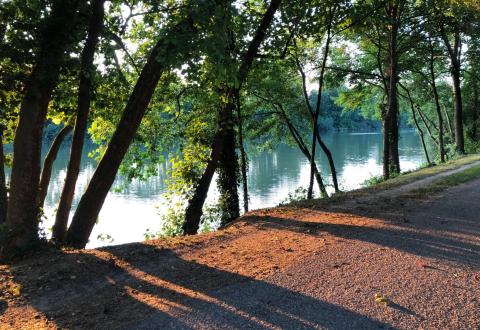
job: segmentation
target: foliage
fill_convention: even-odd
[[[297,187],[293,192],[289,193],[286,199],[281,202],[280,202],[279,206],[281,206],[303,201],[307,200],[308,189],[304,187]]]

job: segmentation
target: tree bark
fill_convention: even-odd
[[[390,118],[387,114],[384,103],[382,106],[383,136],[383,176],[384,180],[386,180],[390,178],[390,150],[391,152],[390,143],[390,137],[389,130],[391,125],[390,124]]]
[[[280,110],[281,117],[286,124],[292,136],[296,142],[298,147],[310,163],[314,162],[314,174],[322,197],[329,197],[327,192],[322,178],[315,161],[312,157],[308,149],[307,145],[306,145],[297,129],[287,116],[286,112],[281,104],[277,104],[277,106]]]
[[[8,202],[8,196],[6,184],[5,173],[5,162],[3,142],[3,129],[0,129],[0,225],[6,222]]]
[[[95,0],[92,4],[92,15],[90,21],[87,40],[81,55],[81,65],[79,77],[79,88],[77,104],[77,112],[67,172],[56,215],[55,223],[53,227],[52,239],[60,243],[64,241],[67,229],[68,221],[75,190],[76,184],[80,170],[80,166],[88,119],[92,94],[92,82],[95,71],[93,61],[100,34],[103,28],[104,14],[104,4],[105,0]]]
[[[426,118],[425,114],[421,111],[420,107],[417,104],[417,109],[416,109],[426,129],[429,136],[436,145],[439,146],[439,142],[438,141],[435,137],[428,123],[429,122],[432,124],[433,124],[430,120],[426,120],[429,118]],[[435,128],[438,132],[438,128],[434,125],[432,125]]]
[[[329,149],[323,141],[320,134],[316,135],[318,145],[320,145],[328,160],[333,183],[334,185],[335,192],[340,192],[339,188],[336,169],[333,159],[332,154]],[[309,98],[307,90],[306,79],[306,75],[298,59],[299,58],[295,58],[297,68],[301,76],[302,82],[302,87],[307,114],[313,125],[315,114],[309,101]]]
[[[470,138],[474,141],[478,140],[477,139],[478,131],[478,123],[480,107],[480,101],[478,88],[478,84],[476,79],[474,79],[473,84],[473,109],[472,120],[472,124],[470,132]]]
[[[219,116],[219,123],[215,137],[212,146],[211,156],[206,168],[199,181],[192,196],[189,200],[185,216],[185,222],[183,227],[185,235],[192,235],[197,233],[201,219],[203,207],[213,175],[218,166],[220,154],[224,152],[225,147],[222,140],[223,128],[226,125],[228,114],[221,110]],[[270,26],[276,12],[281,3],[281,0],[272,0],[262,18],[253,38],[249,44],[248,48],[243,57],[236,76],[236,91],[238,94],[250,70],[251,66],[261,44],[265,38],[267,30]],[[227,103],[234,107],[234,95],[230,90]],[[235,175],[235,182],[238,182],[236,172]],[[236,164],[230,164],[232,167]],[[223,107],[226,112],[225,106]]]
[[[384,175],[385,179],[388,179],[392,173],[400,173],[400,164],[398,146],[399,141],[398,120],[399,105],[398,102],[398,64],[397,41],[399,25],[398,17],[399,15],[399,11],[398,4],[394,3],[388,9],[388,13],[391,27],[389,30],[389,49],[388,82],[388,107],[386,113],[385,128],[385,132],[383,133],[389,135],[384,141],[389,144],[384,145],[384,156],[389,156],[384,161]],[[385,171],[385,166],[389,166],[389,170]],[[386,154],[385,149],[389,149]]]
[[[465,152],[464,140],[463,117],[463,110],[462,97],[460,77],[460,65],[455,63],[451,71],[453,83],[454,106],[455,108],[455,132],[456,150],[458,154],[464,154]]]
[[[247,175],[248,169],[248,161],[244,145],[243,136],[243,122],[241,104],[240,100],[240,96],[237,92],[236,99],[236,104],[238,123],[238,140],[240,151],[241,159],[240,157],[241,162],[240,166],[241,170],[242,181],[243,195],[243,199],[244,211],[245,213],[249,211],[249,204],[248,181]]]
[[[320,115],[322,96],[324,82],[324,78],[326,67],[326,63],[328,58],[331,39],[331,30],[333,22],[334,9],[330,7],[329,12],[329,20],[327,30],[327,34],[325,46],[320,73],[317,98],[316,109],[313,118],[313,129],[311,150],[310,173],[310,178],[308,191],[307,196],[308,200],[313,198],[313,190],[315,171],[315,161],[317,141],[320,137],[318,125],[318,120]],[[333,177],[333,171],[332,174]]]
[[[185,220],[183,227],[184,235],[193,235],[197,234],[199,228],[201,217],[203,213],[202,209],[208,193],[212,179],[218,165],[223,142],[221,133],[218,129],[212,144],[212,149],[209,161],[201,177],[197,183],[195,189],[193,196],[189,199],[185,214]]]
[[[191,11],[184,19],[164,32],[154,47],[139,77],[105,153],[97,167],[87,188],[79,203],[66,236],[65,242],[69,247],[84,248],[87,243],[106,197],[115,179],[119,167],[137,131],[155,90],[161,75],[172,66],[185,60],[193,43],[193,39],[197,32]]]
[[[457,23],[455,24],[454,31],[454,41],[452,45],[442,25],[441,32],[441,36],[448,51],[450,59],[450,69],[453,85],[453,92],[455,116],[455,132],[456,150],[458,154],[465,154],[463,120],[463,109],[461,85],[461,42],[460,29]]]
[[[434,66],[435,55],[433,46],[430,41],[430,53],[429,66],[432,91],[434,96],[435,106],[437,116],[438,124],[438,136],[439,146],[440,160],[443,164],[445,161],[444,135],[444,126],[443,117],[441,111],[440,99],[437,88],[436,83],[436,78]]]
[[[68,125],[65,125],[56,136],[52,143],[50,148],[46,155],[44,162],[40,180],[37,201],[39,208],[43,208],[48,189],[50,182],[53,165],[57,157],[60,148],[65,138],[72,129],[72,127]]]
[[[282,0],[272,0],[263,17],[248,48],[239,68],[236,79],[238,86],[231,88],[227,93],[228,101],[225,105],[225,115],[229,116],[231,119],[227,121],[222,121],[227,125],[222,128],[224,137],[223,149],[219,160],[218,177],[219,187],[222,197],[221,203],[223,206],[222,225],[227,224],[240,216],[238,192],[238,160],[235,147],[235,135],[233,115],[235,107],[235,95],[239,94],[242,86],[250,70],[252,64],[258,52],[259,47],[265,38],[267,31]]]
[[[445,106],[445,105],[441,108],[443,108],[443,112],[447,122],[447,126],[449,131],[449,133],[453,138],[453,139],[455,138],[455,134],[451,123],[449,115]]]
[[[418,121],[416,114],[415,105],[410,92],[407,88],[404,87],[405,92],[406,90],[408,100],[409,100],[412,116],[415,125],[420,136],[422,145],[424,152],[428,165],[431,165],[431,161],[429,155],[425,140],[424,133]]]
[[[46,24],[41,34],[39,46],[39,52],[36,58],[34,67],[25,88],[25,92],[20,109],[19,121],[14,140],[14,155],[11,178],[11,185],[9,203],[7,215],[8,239],[4,241],[1,255],[7,258],[36,244],[38,240],[38,209],[37,198],[40,175],[40,164],[43,127],[52,93],[57,83],[65,51],[69,44],[73,41],[70,34],[75,23],[78,4],[79,0],[56,0],[53,4],[50,14],[46,20]]]
[[[228,103],[222,106],[222,112],[224,116],[219,127],[222,137],[223,142],[217,169],[218,177],[217,181],[220,194],[220,203],[222,212],[221,221],[222,226],[232,221],[240,216],[239,198],[238,194],[239,174],[238,158],[236,152],[236,135],[234,127],[234,121],[233,114],[235,107],[235,98],[234,94],[239,91],[230,90],[227,94]]]

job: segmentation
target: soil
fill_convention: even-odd
[[[314,208],[285,207],[251,212],[221,231],[197,236],[158,240],[92,250],[57,250],[46,247],[17,264],[0,266],[0,329],[151,329],[180,328],[184,329],[223,328],[230,329],[371,328],[480,329],[480,179],[448,190],[427,200],[413,200],[401,195],[405,190],[355,203],[348,201],[331,208]]]

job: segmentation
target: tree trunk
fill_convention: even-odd
[[[445,105],[441,108],[443,108],[443,112],[447,122],[447,126],[449,131],[450,137],[451,135],[454,140],[455,136],[454,131],[451,123],[449,115],[445,106]]]
[[[339,190],[336,168],[333,159],[332,154],[329,149],[323,141],[318,131],[316,135],[317,143],[320,145],[328,160],[333,183],[334,185],[335,192],[339,192]],[[306,80],[306,75],[298,59],[299,58],[295,58],[297,68],[301,76],[302,82],[302,87],[304,99],[306,107],[305,108],[313,126],[315,119],[315,114],[309,101],[309,96],[308,96]],[[311,161],[309,159],[310,163],[311,165]],[[316,169],[316,163],[315,166]]]
[[[429,136],[436,145],[439,146],[439,142],[438,141],[435,137],[429,125],[428,124],[427,119],[425,115],[421,110],[419,106],[417,104],[417,111],[426,129]],[[437,127],[433,125],[432,126],[438,131]]]
[[[239,85],[231,88],[227,92],[227,104],[225,104],[225,114],[231,118],[224,122],[225,126],[222,128],[224,137],[223,149],[220,156],[218,172],[218,186],[221,193],[222,215],[222,225],[227,224],[240,216],[238,192],[238,160],[235,147],[235,135],[233,115],[235,107],[235,95],[240,93],[241,88],[249,72],[261,44],[266,36],[267,29],[271,24],[275,13],[282,0],[272,0],[264,15],[244,56],[236,77],[236,82]]]
[[[11,178],[11,185],[9,203],[7,215],[7,224],[9,231],[9,239],[3,242],[2,256],[8,257],[35,244],[38,240],[38,209],[37,198],[40,175],[40,164],[43,127],[52,93],[57,83],[60,69],[63,62],[65,50],[72,41],[71,32],[75,22],[78,4],[78,0],[54,1],[52,8],[40,37],[39,52],[35,60],[35,64],[26,86],[23,100],[20,109],[19,121],[14,140],[14,155]]]
[[[383,176],[384,180],[388,180],[390,177],[390,138],[389,130],[391,125],[390,124],[390,119],[387,115],[386,111],[382,110],[383,114],[383,169]]]
[[[59,204],[56,215],[55,223],[53,227],[52,239],[60,243],[64,241],[67,229],[68,221],[75,190],[76,184],[80,170],[80,166],[91,101],[92,93],[92,81],[95,73],[95,69],[93,64],[95,52],[103,26],[104,14],[104,4],[105,0],[95,0],[92,4],[92,16],[90,22],[87,40],[81,55],[81,67],[79,77],[79,88],[77,104],[77,112],[67,172]]]
[[[37,201],[39,208],[43,208],[49,185],[50,182],[53,165],[57,157],[60,148],[65,138],[71,131],[72,127],[66,124],[60,131],[57,135],[53,141],[49,150],[47,153],[45,158],[40,180]]]
[[[223,121],[227,120],[228,115],[220,111],[218,128],[212,146],[212,152],[210,160],[198,184],[192,197],[189,199],[185,217],[184,230],[184,235],[192,235],[197,233],[201,219],[203,207],[213,175],[218,165],[220,158],[220,154],[225,148],[223,145],[221,128],[225,125]],[[264,14],[252,40],[251,41],[246,52],[243,57],[236,76],[236,92],[239,92],[250,70],[251,66],[261,44],[265,38],[268,29],[282,0],[272,0],[269,6]],[[234,107],[234,100],[229,92],[229,98],[227,103]],[[235,172],[235,178],[234,182],[238,182],[237,177],[237,173]],[[234,167],[239,165],[229,164]],[[229,159],[233,160],[234,158],[230,156]]]
[[[455,130],[456,152],[459,154],[465,154],[464,140],[463,119],[463,110],[461,86],[461,44],[460,27],[455,23],[454,32],[454,43],[452,45],[443,27],[441,29],[441,36],[449,53],[450,61],[450,69],[453,85],[453,92],[455,116]]]
[[[247,177],[248,167],[248,161],[244,145],[243,136],[243,121],[241,107],[240,96],[238,92],[236,96],[236,105],[238,121],[238,141],[240,150],[241,160],[241,164],[240,164],[242,180],[243,196],[244,211],[245,213],[249,211],[249,204],[248,181]]]
[[[65,244],[77,248],[84,248],[87,243],[105,199],[115,179],[119,167],[136,133],[149,104],[162,73],[175,64],[183,62],[187,56],[190,47],[185,46],[193,43],[193,39],[198,33],[191,11],[184,19],[164,32],[154,47],[139,77],[105,153],[97,167],[87,188],[79,203],[66,236]]]
[[[443,117],[441,111],[440,99],[439,96],[436,84],[436,77],[435,73],[434,64],[435,56],[433,47],[430,42],[430,58],[429,65],[431,84],[432,90],[434,95],[435,107],[437,115],[438,125],[438,136],[439,146],[440,160],[443,164],[445,161],[444,135],[444,128]]]
[[[339,193],[340,191],[338,183],[338,178],[336,168],[334,163],[333,156],[330,150],[321,137],[319,133],[317,136],[317,141],[322,149],[322,150],[326,156],[329,164],[329,167],[331,172],[332,180],[334,187],[335,193]]]
[[[422,130],[417,118],[415,109],[415,105],[411,96],[411,95],[410,91],[406,88],[404,88],[407,94],[407,95],[410,105],[412,116],[413,119],[418,132],[420,136],[422,145],[424,152],[428,165],[431,165],[431,162],[426,144],[424,135],[424,131]]]
[[[326,67],[326,63],[328,58],[331,39],[331,30],[333,21],[334,9],[330,8],[329,13],[329,20],[327,30],[327,36],[325,46],[320,73],[317,98],[316,109],[313,118],[313,132],[311,149],[310,174],[310,178],[308,191],[307,196],[308,200],[313,198],[313,188],[315,172],[315,160],[316,152],[317,140],[320,140],[320,137],[318,125],[318,120],[320,115],[322,96],[324,82],[324,78]],[[322,140],[322,143],[330,156],[331,158],[331,154],[327,147],[324,145]],[[332,177],[336,177],[336,172],[335,175],[332,171]],[[336,192],[338,189],[338,184],[336,187]]]
[[[474,79],[473,86],[473,94],[474,92],[473,99],[473,109],[472,120],[472,124],[470,132],[470,137],[473,141],[477,141],[478,129],[478,123],[480,107],[480,101],[479,97],[478,84],[476,79]]]
[[[223,142],[218,130],[215,136],[209,161],[204,171],[195,188],[193,196],[189,199],[185,214],[185,220],[183,227],[184,235],[195,235],[198,231],[202,214],[202,209],[208,193],[212,179],[217,167]]]
[[[455,110],[455,132],[456,150],[458,154],[464,154],[465,152],[464,140],[463,117],[463,109],[461,89],[460,74],[460,65],[456,63],[452,66],[451,72],[453,83],[454,108]]]
[[[228,103],[223,107],[222,112],[224,116],[219,127],[222,137],[223,142],[217,169],[218,177],[217,181],[220,194],[221,195],[220,202],[222,213],[221,226],[227,224],[240,216],[239,200],[238,193],[238,173],[239,175],[238,158],[236,152],[236,144],[233,113],[235,108],[234,97],[235,91],[227,93]]]
[[[391,27],[389,30],[389,63],[387,76],[389,77],[388,85],[388,107],[386,113],[385,133],[389,137],[384,141],[389,144],[383,148],[388,149],[388,158],[383,161],[387,161],[390,168],[386,174],[384,170],[384,176],[387,174],[385,178],[389,178],[391,173],[400,173],[400,166],[398,146],[399,141],[398,122],[398,114],[399,110],[398,99],[398,67],[397,40],[399,24],[398,21],[398,4],[393,4],[389,9],[389,16],[391,23]]]
[[[323,181],[320,173],[317,167],[315,160],[312,158],[307,146],[306,145],[298,131],[294,125],[290,120],[287,115],[282,105],[278,103],[278,108],[280,109],[280,113],[282,118],[285,122],[292,136],[296,142],[298,147],[310,163],[314,162],[314,174],[322,197],[326,198],[328,195]]]
[[[4,156],[3,137],[3,128],[0,132],[0,225],[6,222],[8,202],[8,197],[6,184],[5,173],[5,160]]]

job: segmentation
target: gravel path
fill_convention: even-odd
[[[254,328],[263,329],[279,328],[288,329],[314,328],[337,329],[363,328],[367,329],[388,328],[411,329],[480,329],[480,179],[473,182],[446,190],[442,196],[408,212],[405,219],[401,222],[379,216],[383,224],[378,227],[359,227],[354,230],[337,232],[336,228],[325,228],[329,232],[343,236],[335,245],[304,258],[292,266],[262,280],[246,280],[204,293],[214,302],[198,299],[182,301],[183,307],[175,308],[169,313],[156,313],[142,321],[127,325],[125,329],[197,328],[240,329]],[[387,306],[375,301],[376,293],[387,300]]]
[[[396,190],[396,194],[374,194],[366,202],[350,203],[354,198],[329,209],[282,207],[251,212],[223,230],[209,234],[151,241],[92,250],[46,250],[12,266],[0,265],[0,329],[243,329],[480,329],[480,179],[447,190],[427,201],[407,199],[401,195],[409,190],[425,186],[435,180],[428,178]],[[436,179],[459,171],[436,175]]]

